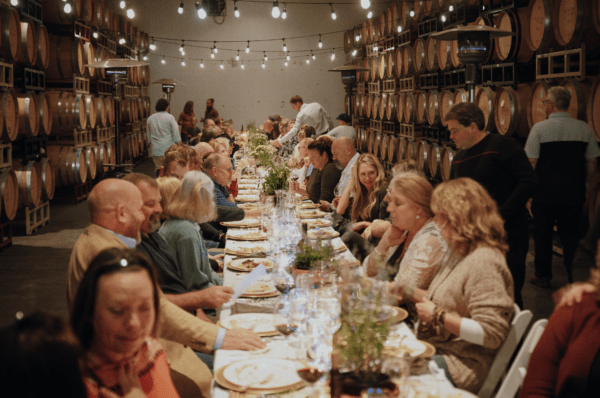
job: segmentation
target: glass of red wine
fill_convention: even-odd
[[[310,390],[307,396],[312,397],[315,390],[314,386],[317,381],[326,373],[325,369],[317,364],[315,360],[298,360],[296,367],[298,376],[303,379],[310,388]]]

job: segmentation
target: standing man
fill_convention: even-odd
[[[161,97],[157,102],[155,108],[156,112],[147,119],[148,142],[151,146],[151,151],[155,167],[156,174],[158,177],[159,170],[163,163],[164,152],[173,144],[181,141],[177,123],[174,117],[169,113],[170,109],[169,101]]]
[[[333,128],[333,124],[329,115],[325,109],[320,104],[316,103],[304,104],[302,98],[298,95],[296,95],[291,98],[290,102],[294,110],[298,112],[294,125],[290,131],[275,140],[271,141],[272,145],[280,149],[284,143],[286,143],[296,137],[298,132],[303,124],[306,124],[314,128],[317,136],[324,134]]]
[[[206,108],[205,115],[204,119],[212,119],[216,122],[216,118],[218,118],[219,114],[217,110],[213,107],[214,105],[214,100],[215,99],[211,98],[207,100],[206,104]]]
[[[534,285],[549,289],[552,276],[552,243],[553,229],[555,221],[563,247],[563,258],[568,275],[569,283],[573,282],[572,273],[573,261],[579,238],[579,220],[586,197],[586,187],[597,165],[597,158],[600,154],[594,133],[588,123],[572,118],[568,111],[571,99],[571,94],[565,87],[551,87],[548,93],[547,99],[543,102],[548,119],[533,125],[525,146],[525,151],[538,176],[540,183],[534,195],[531,208],[534,219],[535,276],[529,280]]]
[[[497,134],[488,134],[484,131],[485,125],[484,114],[478,106],[472,103],[461,103],[453,106],[445,117],[452,139],[459,151],[454,158],[451,169],[451,178],[469,177],[480,183],[497,203],[499,212],[505,222],[504,226],[506,231],[509,250],[506,255],[507,264],[512,274],[514,285],[515,303],[524,308],[521,293],[525,278],[525,262],[529,244],[529,239],[526,204],[534,192],[537,182],[535,173],[522,147],[513,139]]]
[[[341,137],[348,137],[352,140],[355,140],[356,134],[354,127],[350,125],[352,122],[352,118],[348,114],[342,113],[336,118],[339,122],[339,126],[332,129],[327,135],[331,136],[334,140]]]

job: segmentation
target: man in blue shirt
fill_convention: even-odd
[[[170,110],[169,101],[161,97],[157,102],[155,108],[156,112],[147,119],[147,128],[148,142],[151,146],[151,151],[157,174],[162,165],[165,151],[173,144],[181,141],[178,126],[174,116],[169,113]]]

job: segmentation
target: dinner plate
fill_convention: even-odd
[[[251,271],[256,268],[259,264],[263,264],[266,270],[273,269],[273,264],[271,260],[264,258],[241,258],[233,260],[227,264],[227,267],[232,270],[241,271]],[[251,264],[247,262],[253,263]]]
[[[255,189],[240,189],[238,193],[238,197],[241,196],[250,196],[259,195],[260,193],[260,191]]]
[[[332,225],[332,221],[324,219],[320,219],[316,220],[306,220],[302,223],[306,223],[309,229],[311,229],[317,227],[327,227]]]
[[[261,246],[255,246],[251,247],[239,247],[234,249],[232,248],[226,248],[224,253],[237,256],[244,257],[260,256],[260,253],[265,254],[269,251],[267,247]]]
[[[238,202],[258,202],[259,200],[259,199],[258,195],[239,195],[234,199]]]
[[[346,251],[347,249],[347,247],[343,244],[338,244],[340,245],[334,244],[332,244],[334,252],[340,253]]]
[[[310,203],[303,203],[299,205],[298,208],[299,209],[303,210],[304,209],[316,209],[320,206],[318,204]]]
[[[258,231],[248,232],[243,231],[239,232],[237,230],[234,234],[232,231],[228,231],[228,233],[226,236],[227,239],[237,240],[244,241],[256,241],[267,240],[267,234],[263,232]]]
[[[397,340],[387,341],[384,345],[383,350],[383,354],[391,356],[403,357],[406,354],[411,357],[417,357],[425,353],[427,348],[425,344],[419,340],[406,338],[402,340],[398,339]]]
[[[278,314],[243,313],[230,316],[220,320],[220,325],[226,329],[249,329],[261,336],[273,336],[279,334],[274,325],[284,324],[287,322],[285,318]]]
[[[299,211],[298,213],[298,217],[301,218],[319,218],[324,217],[327,213],[316,210],[306,210],[304,211]]]
[[[239,180],[239,184],[258,184],[260,180],[256,179],[243,178]]]
[[[336,237],[340,235],[338,231],[332,230],[309,230],[307,234],[309,238],[314,239],[331,239]]]
[[[258,359],[257,358],[235,362],[227,366],[223,373],[224,379],[235,385],[251,389],[273,390],[287,387],[291,387],[302,382],[296,371],[296,365],[293,361],[281,359],[262,358]]]
[[[250,228],[257,227],[261,225],[261,222],[257,219],[246,219],[239,221],[221,222],[220,224],[224,226],[230,227],[245,228]]]
[[[259,281],[256,282],[246,290],[243,293],[243,295],[265,295],[273,293],[277,291],[275,286],[274,286],[273,282],[267,282]]]
[[[241,184],[237,186],[240,191],[243,190],[254,190],[257,188],[257,184]]]
[[[237,207],[247,210],[257,210],[259,206],[257,203],[241,203],[237,205],[239,206]]]

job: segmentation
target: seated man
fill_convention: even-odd
[[[201,168],[204,161],[204,158],[208,156],[209,154],[214,152],[214,151],[213,147],[209,144],[207,143],[201,142],[194,146],[194,151],[195,149],[198,159],[198,163],[196,163],[196,168],[195,166],[194,170],[201,171]]]
[[[201,138],[201,142],[212,143],[212,142],[217,136],[221,134],[220,129],[219,127],[215,126],[211,126],[204,130]]]
[[[215,325],[202,321],[168,301],[160,291],[160,325],[158,335],[165,350],[171,371],[171,377],[181,397],[210,397],[210,386],[212,377],[209,370],[198,358],[190,348],[207,353],[219,348],[232,349],[250,349],[263,348],[264,344],[257,335],[250,331],[241,329],[224,331]],[[94,187],[88,198],[91,223],[78,239],[73,248],[68,269],[67,293],[68,307],[72,304],[80,282],[91,261],[103,250],[115,247],[125,247],[134,248],[140,241],[140,229],[145,219],[143,210],[144,204],[139,190],[133,183],[116,179],[105,179]]]

